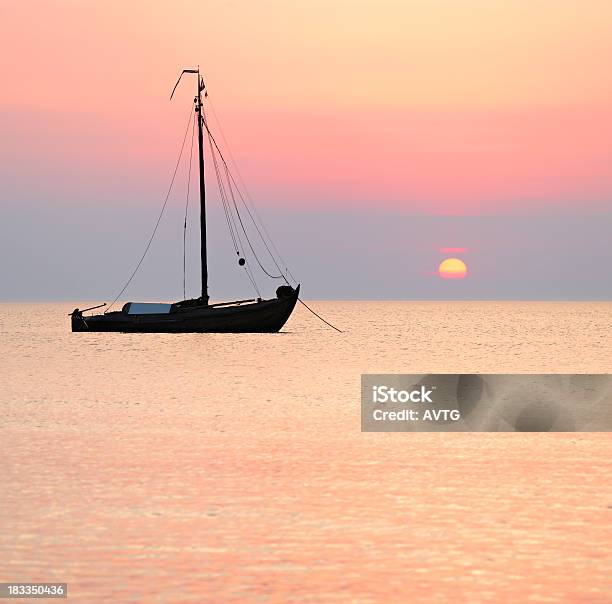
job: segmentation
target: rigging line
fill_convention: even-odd
[[[239,166],[232,153],[231,148],[225,135],[219,118],[210,95],[207,98],[222,138],[226,146],[231,161],[236,171],[239,180],[245,192],[247,198],[267,238],[286,271],[295,283],[299,282],[292,273],[269,233],[265,224],[259,213],[248,188],[244,179],[240,171]],[[282,272],[279,267],[279,272]]]
[[[225,169],[227,183],[235,210],[246,239],[261,269],[269,276],[273,278],[284,278],[285,282],[289,284],[277,264],[277,267],[282,274],[278,277],[274,277],[268,273],[262,265],[252,245],[245,228],[240,215],[233,192],[232,183],[230,179],[231,174],[220,150],[215,141],[216,152],[218,152]],[[206,127],[211,147],[211,153],[220,190],[222,190],[226,197],[225,184],[220,177],[215,150],[210,142],[214,142],[214,138],[207,127]],[[318,314],[302,300],[298,298],[299,302],[310,312],[321,321],[339,333],[343,332]],[[257,285],[253,274],[248,263],[244,267],[249,278],[259,297],[261,298],[261,294]],[[238,229],[236,227],[236,234],[239,239],[243,257],[245,255]],[[235,182],[234,183],[239,194],[241,194]],[[233,214],[230,207],[230,214],[233,220]],[[229,206],[229,199],[226,201]]]
[[[238,231],[238,226],[234,217],[234,212],[232,212],[232,207],[230,204],[229,199],[226,192],[227,211],[237,236],[241,235]],[[234,195],[231,190],[231,186],[228,182],[228,186],[233,200]],[[219,169],[219,178],[223,181],[223,177],[221,176],[221,172]],[[244,249],[242,251],[242,255],[245,256]],[[223,186],[225,190],[225,183],[224,181]],[[234,206],[236,205],[234,202]]]
[[[224,187],[224,184],[221,177],[217,161],[213,147],[209,136],[209,142],[211,149],[211,157],[212,157],[215,174],[217,181],[224,212],[232,240],[234,249],[239,256],[240,252],[235,233],[234,234],[235,226],[232,226],[233,218],[230,213],[229,203],[227,199],[227,194]]]
[[[209,142],[211,149],[211,154],[217,182],[220,192],[229,228],[233,238],[232,225],[236,235],[238,244],[235,243],[235,249],[239,255],[246,256],[242,242],[229,202],[225,188],[225,184],[221,175],[217,159],[217,154],[211,140],[210,133],[208,133]],[[259,289],[252,270],[249,263],[245,261],[245,271],[253,287],[259,298],[261,298],[261,293]],[[231,192],[231,183],[228,183]],[[248,238],[245,232],[245,237]]]
[[[305,303],[302,299],[298,297],[298,301],[304,306],[315,316],[321,320],[321,321],[340,333],[344,333],[342,331],[327,321],[319,315]]]
[[[226,172],[226,176],[228,184],[233,201],[237,216],[250,248],[262,271],[271,278],[277,279],[282,278],[289,284],[273,254],[271,252],[258,227],[258,226],[245,202],[240,190],[218,145],[214,137],[208,127],[206,120],[204,120],[204,124],[208,132],[210,138],[213,142],[222,161]],[[275,265],[280,274],[277,276],[270,274],[263,266],[252,245],[245,228],[233,194],[232,182],[256,229],[258,234]]]
[[[210,139],[210,132],[209,135],[209,141],[214,169],[227,222],[234,244],[234,248],[238,255],[245,256],[244,249],[237,227],[235,224],[225,189],[225,185],[221,176],[215,150]],[[259,298],[261,298],[261,294],[249,264],[245,262],[245,272]]]
[[[193,155],[194,138],[195,128],[195,120],[193,120],[192,125],[191,146],[189,163],[187,187],[184,222],[183,239],[183,299],[186,299],[186,241],[187,221],[189,201],[190,191],[191,175]]]
[[[233,188],[230,179],[229,171],[226,163],[224,165],[227,179],[230,192],[235,210],[246,239],[249,246],[262,271],[269,277],[275,279],[282,279],[286,280],[279,267],[277,266],[281,274],[277,276],[269,273],[262,264],[254,249],[247,232],[244,226],[242,219],[238,210],[237,204],[233,192]]]
[[[169,187],[164,200],[163,204],[152,233],[147,243],[144,251],[134,270],[124,286],[111,303],[109,307],[105,311],[105,315],[112,307],[127,288],[136,274],[140,267],[150,247],[158,228],[169,198],[176,176],[179,167],[192,118],[194,114],[190,103],[189,117],[178,158]]]
[[[219,171],[218,164],[214,149],[209,134],[208,136],[208,140],[211,151],[211,155],[218,187],[226,219],[234,247],[234,249],[239,255],[239,252],[230,218],[229,209],[229,204],[227,200],[227,193]]]
[[[244,267],[246,272],[249,277],[254,288],[257,293],[258,297],[261,298],[261,293],[258,287],[251,269],[248,262],[245,262],[245,266]]]
[[[272,278],[282,278],[289,286],[290,284],[272,253],[263,236],[247,205],[237,184],[218,145],[207,124],[206,118],[203,121],[204,125],[228,173],[231,180],[234,184],[240,198],[252,221],[258,234],[275,265],[280,274],[279,276],[272,276],[263,266],[252,246],[245,229],[236,204],[235,203],[237,215],[251,249],[262,271]]]

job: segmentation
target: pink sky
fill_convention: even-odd
[[[612,79],[608,76],[612,48],[612,3],[605,0],[514,0],[426,0],[407,2],[183,2],[177,3],[89,2],[2,3],[1,14],[3,94],[0,99],[3,132],[2,155],[4,169],[17,193],[35,165],[41,188],[80,200],[84,191],[98,193],[111,203],[122,200],[117,191],[147,182],[153,191],[163,190],[174,160],[192,90],[185,86],[171,105],[167,98],[180,69],[200,63],[214,104],[243,174],[260,203],[389,206],[436,214],[493,213],[504,211],[575,207],[599,209],[609,207],[612,189]]]

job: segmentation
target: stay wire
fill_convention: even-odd
[[[147,243],[143,253],[135,268],[126,283],[105,311],[104,314],[110,311],[110,310],[130,284],[139,269],[147,254],[157,231],[167,204],[171,192],[178,170],[183,153],[192,118],[194,113],[190,103],[189,113],[189,117],[187,125],[176,164],[171,181],[158,217],[152,233]]]
[[[233,218],[230,212],[229,203],[227,199],[227,194],[225,190],[225,186],[221,177],[214,149],[210,140],[210,136],[208,136],[210,148],[211,148],[211,156],[213,161],[213,165],[221,199],[224,212],[230,233],[235,252],[240,255],[239,247],[236,238],[237,232],[233,223]]]
[[[286,272],[297,285],[298,281],[292,273],[283,257],[275,244],[273,239],[269,233],[264,222],[259,213],[237,163],[232,153],[231,148],[224,133],[220,120],[216,111],[212,100],[209,95],[207,98],[222,138],[225,144],[230,158],[235,169],[246,196],[249,201],[255,215],[267,238],[283,266]],[[279,272],[282,272],[279,268]]]
[[[254,249],[242,220],[235,198],[228,168],[226,164],[224,164],[228,185],[234,208],[247,242],[262,271],[269,277],[273,279],[283,279],[287,281],[279,267],[279,271],[281,274],[277,275],[273,275],[267,271],[261,262]]]
[[[241,192],[229,168],[227,163],[214,138],[211,134],[213,142],[218,151],[224,166],[227,180],[236,213],[245,237],[254,256],[262,271],[269,277],[275,279],[284,279],[287,284],[289,283],[274,256],[271,252],[258,227],[258,226],[245,202]],[[280,274],[278,275],[273,275],[264,267],[249,238],[248,233],[244,224],[233,193],[233,188],[235,188],[262,242]]]
[[[213,157],[214,155],[213,143],[225,167],[226,177],[235,209],[235,210],[248,243],[261,269],[270,277],[275,278],[283,278],[289,286],[289,282],[283,273],[260,231],[257,224],[250,211],[219,147],[209,128],[204,115],[203,122],[208,134],[210,144]],[[249,239],[238,210],[232,188],[232,182],[259,235],[275,265],[281,274],[279,277],[275,277],[269,274],[262,265]],[[287,272],[296,283],[298,282],[291,273],[265,227],[265,225],[257,213],[257,211],[251,199],[250,199],[253,209],[257,216],[263,229],[276,252],[280,260],[286,268]],[[339,333],[344,332],[326,320],[306,304],[302,299],[298,297],[298,301],[312,314],[321,321]],[[211,103],[212,110],[231,157],[238,173],[239,173],[238,167],[231,154],[228,143],[223,134],[219,120]],[[243,182],[245,190],[248,196],[248,191]]]
[[[284,278],[285,282],[289,284],[287,280],[282,274],[281,268],[276,265],[281,275],[277,277],[270,275],[262,265],[259,260],[248,237],[247,233],[239,213],[233,192],[232,184],[230,180],[231,173],[215,141],[215,145],[224,165],[227,180],[235,210],[248,243],[261,269],[269,276],[273,278]],[[341,330],[329,322],[317,313],[300,298],[298,296],[298,301],[311,313],[325,324],[340,333],[344,333]],[[212,139],[214,143],[214,139],[205,122],[209,137],[209,145]],[[234,183],[239,194],[241,194],[235,182]],[[214,158],[214,151],[211,144],[211,148]],[[251,215],[251,218],[256,227],[256,225]],[[245,208],[249,211],[245,203]]]
[[[215,174],[226,219],[234,245],[234,249],[239,256],[245,256],[244,249],[239,232],[235,223],[225,188],[225,185],[219,168],[215,150],[212,143],[210,133],[208,130],[208,137]],[[246,274],[259,298],[261,298],[261,293],[259,289],[254,276],[248,262],[245,261],[244,267]]]
[[[238,186],[217,143],[208,126],[206,119],[204,119],[203,123],[227,171],[229,178],[234,185],[243,204],[249,215],[262,242],[280,274],[277,276],[271,274],[264,268],[251,243],[236,205],[236,209],[237,215],[246,238],[252,251],[254,256],[263,272],[271,278],[282,278],[289,285],[288,281],[270,249],[250,211]]]
[[[233,242],[238,255],[247,256],[244,252],[244,246],[237,226],[235,222],[234,215],[232,211],[227,192],[225,188],[225,182],[222,176],[217,159],[217,153],[222,158],[217,148],[213,145],[212,136],[208,129],[207,133],[213,161],[213,165],[227,222],[232,238],[234,238],[233,230],[237,240]],[[261,298],[261,293],[259,289],[253,272],[248,262],[245,257],[245,271],[259,298]],[[236,204],[230,182],[228,178],[227,183],[231,195],[238,219],[241,223],[241,219],[237,209]],[[252,246],[243,225],[241,225],[246,239],[252,250]]]

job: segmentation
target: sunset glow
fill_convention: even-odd
[[[96,295],[106,296],[140,253],[167,191],[193,103],[194,83],[185,80],[169,98],[181,69],[200,67],[209,94],[203,104],[210,128],[248,193],[292,271],[308,284],[308,296],[351,298],[456,297],[531,299],[603,299],[612,293],[612,283],[600,270],[611,265],[609,239],[612,217],[612,2],[608,0],[334,0],[241,2],[192,0],[177,3],[55,0],[33,3],[5,0],[0,11],[3,87],[0,97],[0,142],[4,257],[19,256],[32,265],[3,286],[16,299],[46,295],[67,296],[76,272],[92,280]],[[191,198],[186,204],[190,142],[189,137],[158,233],[134,286],[159,294],[158,283],[165,282],[182,291],[183,241],[187,242],[186,283],[197,283],[197,163],[193,163]],[[231,296],[244,271],[238,273],[209,148],[204,153],[207,221],[213,291]],[[436,270],[444,258],[469,263],[469,277],[455,284],[442,280],[464,278],[468,273]],[[44,262],[30,252],[44,249]]]
[[[38,3],[34,20],[30,3],[13,3],[4,10],[3,43],[14,60],[3,62],[5,87],[0,106],[6,117],[2,138],[13,142],[6,169],[20,183],[25,157],[34,146],[42,189],[66,187],[59,166],[71,164],[78,185],[105,186],[109,172],[139,182],[170,169],[191,93],[181,90],[172,105],[167,98],[180,69],[200,61],[212,102],[248,184],[264,203],[317,206],[334,204],[368,207],[381,206],[449,215],[573,207],[601,207],[612,195],[612,79],[607,77],[612,49],[612,3],[596,0],[586,4],[577,0],[435,2],[413,1],[288,3],[274,0],[264,3],[180,3],[170,9],[166,3]]]
[[[440,248],[440,252],[444,254],[451,254],[464,253],[467,251],[466,248],[462,247],[442,247],[444,248]]]

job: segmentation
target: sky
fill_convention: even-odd
[[[612,225],[612,4],[607,0],[472,0],[338,1],[58,2],[25,3],[2,0],[0,4],[0,217],[0,300],[111,300],[132,271],[152,230],[171,178],[193,94],[193,81],[182,82],[172,103],[168,97],[181,69],[200,65],[210,95],[205,104],[214,133],[235,160],[264,221],[293,273],[302,281],[304,298],[384,299],[612,299],[610,232]],[[155,242],[125,297],[129,299],[176,299],[182,297],[182,230],[186,188],[186,165],[183,161]],[[250,295],[249,283],[236,264],[208,160],[210,293],[215,299]],[[198,293],[197,207],[192,198],[189,215],[187,276],[188,296]],[[450,254],[460,257],[469,266],[466,279],[440,280],[437,265]],[[278,284],[259,276],[262,291],[269,296]]]

